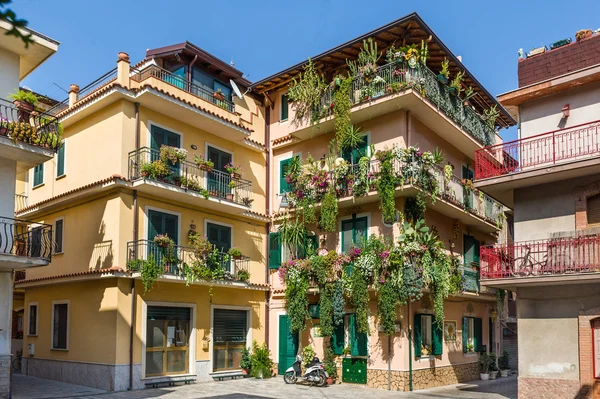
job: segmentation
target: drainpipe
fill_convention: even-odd
[[[411,317],[410,308],[410,301],[409,299],[408,306],[408,339],[409,367],[409,391],[413,391],[413,380],[412,359],[412,328],[410,322]]]
[[[268,217],[270,214],[271,184],[270,162],[272,154],[270,142],[270,111],[269,107],[266,107],[265,120],[265,145],[267,150],[267,154],[265,162],[266,170],[266,205],[265,212]],[[265,291],[265,340],[267,344],[269,348],[269,341],[270,311],[269,313],[270,305],[270,291]],[[265,279],[265,283],[269,285],[269,269],[268,265],[269,249],[269,236],[271,223],[269,222],[266,226],[266,252]]]

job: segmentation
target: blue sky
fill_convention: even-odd
[[[178,43],[188,40],[225,61],[232,61],[253,82],[412,12],[416,11],[456,55],[461,55],[466,66],[491,93],[496,95],[517,88],[517,50],[522,47],[525,51],[575,35],[577,29],[600,29],[600,1],[582,0],[572,3],[563,0],[477,1],[402,1],[306,0],[289,2],[281,0],[186,1],[181,3],[150,0],[139,1],[123,0],[13,0],[12,7],[19,17],[27,19],[31,28],[61,42],[58,52],[22,82],[34,90],[58,99],[67,97],[54,83],[66,89],[72,82],[83,86],[115,67],[118,51],[128,52],[133,62],[141,61],[147,49]],[[499,132],[506,139],[515,138],[515,130]]]

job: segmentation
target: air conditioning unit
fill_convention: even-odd
[[[29,344],[28,345],[28,354],[29,356],[33,356],[35,351],[35,344],[31,343]]]

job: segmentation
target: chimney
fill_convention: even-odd
[[[130,63],[130,59],[128,54],[124,52],[119,52],[118,56],[117,65],[117,83],[126,88],[129,88]]]
[[[76,84],[71,84],[70,87],[69,94],[68,92],[69,98],[69,107],[71,107],[77,102],[80,89],[80,87]]]

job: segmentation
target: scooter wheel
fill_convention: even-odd
[[[284,373],[284,382],[288,384],[295,384],[297,380],[297,377],[295,376],[295,372],[291,371]]]

